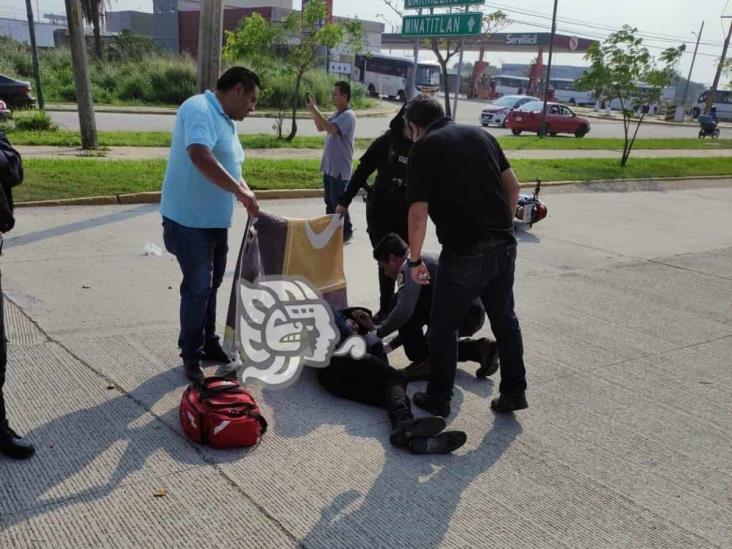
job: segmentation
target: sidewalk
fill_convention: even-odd
[[[588,158],[618,158],[622,150],[505,150],[507,157],[515,159],[565,159]],[[111,147],[107,150],[94,153],[93,157],[114,160],[132,160],[167,159],[169,152],[168,147]],[[724,157],[732,157],[732,149],[707,150],[669,149],[652,150],[634,149],[632,153],[633,157],[656,158],[685,157],[701,158]],[[280,148],[282,149],[246,149],[246,158],[293,159],[319,159],[322,155],[322,149]],[[26,158],[68,158],[86,156],[78,147],[16,146],[20,153]],[[363,154],[364,150],[355,150],[353,158],[358,158]]]
[[[12,424],[36,444],[37,456],[19,464],[0,458],[0,546],[4,549],[170,548],[361,549],[642,547],[664,549],[728,548],[732,539],[731,481],[732,323],[730,277],[732,234],[724,224],[732,198],[730,183],[651,192],[609,186],[599,192],[545,192],[550,216],[519,238],[516,284],[517,309],[523,331],[530,409],[507,416],[493,415],[487,404],[497,394],[500,375],[479,382],[473,364],[459,365],[449,428],[467,431],[468,443],[451,456],[415,456],[388,445],[389,425],[384,411],[333,397],[320,388],[311,368],[292,387],[279,391],[254,390],[271,429],[254,452],[213,450],[188,443],[179,427],[178,406],[185,384],[176,347],[180,271],[172,255],[143,256],[148,241],[162,247],[160,216],[155,205],[19,210],[15,231],[6,235],[1,268],[10,343],[6,391]],[[356,237],[344,250],[350,304],[376,306],[377,273],[365,228],[365,205],[357,200],[351,207]],[[228,269],[218,303],[222,326],[245,218],[238,214],[229,235]],[[322,214],[322,199],[263,202],[267,211],[292,218]],[[429,232],[424,249],[439,249],[433,232]],[[397,355],[393,365],[406,366],[406,357]],[[408,392],[425,389],[423,383],[411,385]]]

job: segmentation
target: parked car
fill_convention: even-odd
[[[30,82],[22,81],[0,74],[0,100],[4,101],[9,107],[25,108],[33,106],[35,102],[35,98],[31,94],[31,86]]]
[[[9,119],[12,115],[11,111],[8,108],[5,102],[1,100],[0,101],[0,121]]]
[[[539,101],[540,98],[526,95],[506,95],[487,104],[482,110],[480,117],[480,122],[483,127],[493,124],[504,127],[506,127],[506,118],[511,109],[517,108],[529,102]]]
[[[543,131],[541,127],[543,103],[541,100],[524,104],[520,108],[510,112],[507,121],[507,127],[511,129],[514,135],[519,135],[524,131],[534,132],[552,136],[561,133],[570,133],[579,138],[583,137],[590,131],[591,127],[589,120],[574,113],[569,107],[553,102],[547,103],[547,108]]]

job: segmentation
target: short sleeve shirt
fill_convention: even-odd
[[[435,225],[438,238],[444,247],[457,249],[475,244],[494,232],[511,232],[513,215],[501,182],[501,173],[511,167],[496,139],[480,128],[454,124],[448,119],[443,119],[427,129],[428,133],[413,146],[408,162],[407,179],[408,203],[427,202],[430,216]]]
[[[163,183],[160,210],[162,215],[184,226],[194,228],[229,228],[231,224],[235,199],[233,194],[219,187],[207,179],[193,164],[188,155],[188,147],[195,144],[207,147],[230,175],[238,181],[242,176],[242,167],[245,155],[237,134],[235,123],[223,110],[215,94],[208,90],[203,94],[193,96],[182,104],[177,114],[168,163]]]
[[[322,173],[341,180],[350,180],[352,171],[356,118],[354,112],[350,107],[331,116],[328,120],[336,126],[338,130],[335,134],[327,134],[320,168]]]

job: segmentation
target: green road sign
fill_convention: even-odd
[[[478,12],[471,12],[467,13],[442,14],[413,16],[403,16],[401,36],[413,37],[429,37],[452,36],[479,35],[481,32],[482,13]]]
[[[405,9],[434,8],[447,7],[465,5],[483,5],[486,0],[405,0]]]

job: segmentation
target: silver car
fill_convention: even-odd
[[[480,123],[482,126],[497,125],[505,128],[507,115],[511,110],[519,107],[531,101],[539,101],[538,97],[523,95],[505,95],[488,103],[482,110],[480,117]]]

